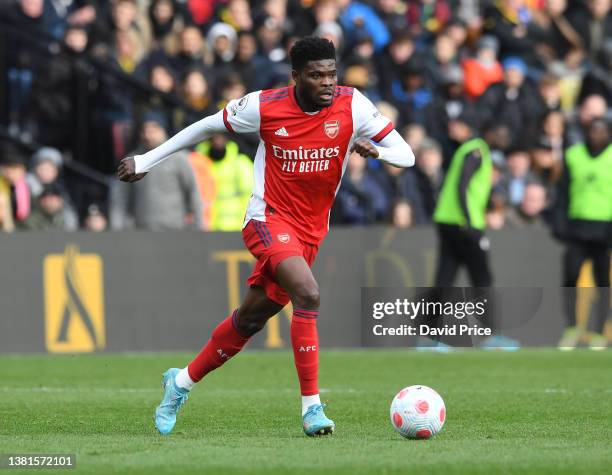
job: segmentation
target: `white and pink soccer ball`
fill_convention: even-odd
[[[446,410],[444,402],[440,395],[434,390],[426,386],[418,385],[403,388],[394,398],[391,404],[390,412],[391,422],[395,430],[404,437],[411,439],[427,439],[432,437],[442,429],[446,418]]]

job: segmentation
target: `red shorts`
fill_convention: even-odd
[[[318,245],[308,243],[301,240],[298,233],[292,225],[277,217],[268,216],[266,222],[250,220],[242,232],[245,245],[257,261],[253,271],[247,282],[251,286],[259,286],[264,289],[268,298],[282,305],[286,305],[290,301],[290,297],[279,284],[276,278],[276,267],[284,260],[292,256],[302,256],[311,268],[318,251]]]

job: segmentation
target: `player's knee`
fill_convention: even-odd
[[[263,329],[265,325],[266,321],[255,320],[245,322],[241,327],[240,330],[243,334],[251,336],[257,333]]]
[[[313,284],[301,286],[293,293],[292,298],[292,302],[293,306],[298,308],[312,310],[318,310],[320,303],[320,296],[318,287],[315,282],[314,286]]]
[[[270,317],[268,315],[257,312],[240,311],[239,309],[236,319],[236,326],[240,332],[246,335],[253,335],[262,330]]]

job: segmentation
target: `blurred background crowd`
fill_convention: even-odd
[[[486,220],[489,228],[549,226],[566,148],[584,140],[585,128],[594,118],[610,118],[612,99],[612,0],[226,0],[5,0],[0,2],[0,231],[30,230],[182,229],[239,230],[252,185],[252,160],[258,137],[220,135],[174,157],[153,170],[145,180],[131,186],[117,182],[112,175],[121,157],[153,148],[184,127],[224,107],[227,102],[253,90],[287,86],[290,75],[288,52],[295,40],[310,33],[330,39],[338,50],[339,83],[358,88],[388,116],[416,153],[416,167],[401,170],[352,154],[331,218],[333,224],[391,223],[400,229],[430,224],[444,175],[455,149],[474,135],[484,138],[493,150],[494,185]]]

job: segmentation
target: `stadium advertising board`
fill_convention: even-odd
[[[1,236],[0,252],[4,270],[0,275],[0,351],[68,353],[111,351],[196,350],[218,322],[238,306],[245,291],[245,283],[254,262],[253,258],[243,247],[240,233],[163,232],[159,233],[132,232],[95,234],[79,233],[34,234]],[[372,320],[370,300],[390,302],[416,295],[433,280],[436,239],[431,229],[400,232],[384,227],[363,229],[334,229],[324,243],[314,268],[321,290],[321,317],[319,321],[321,345],[327,347],[414,346],[416,339],[375,335],[374,324],[387,325],[388,319]],[[543,230],[492,232],[492,263],[498,299],[502,299],[504,334],[518,339],[526,346],[555,346],[563,330],[562,290],[556,286],[560,281],[561,250]],[[289,303],[249,345],[253,348],[289,348],[289,320],[293,311]],[[578,299],[580,320],[584,325],[594,296],[586,293]],[[473,346],[482,335],[469,335],[471,339],[449,342],[461,346]],[[468,285],[463,276],[458,285]],[[580,284],[590,285],[586,276]],[[583,276],[590,275],[586,267]]]

